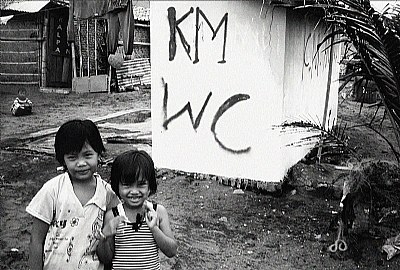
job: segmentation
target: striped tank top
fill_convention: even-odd
[[[159,250],[156,242],[145,220],[143,220],[142,225],[135,230],[134,226],[128,223],[119,223],[115,237],[115,247],[114,256],[112,262],[112,269],[119,270],[131,270],[135,269],[148,270],[160,270]]]

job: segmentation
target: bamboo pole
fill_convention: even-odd
[[[78,46],[79,51],[79,55],[80,71],[80,77],[83,77],[83,66],[82,68],[83,64],[82,53],[81,30],[81,22],[79,18],[78,20],[78,32],[79,48]]]
[[[95,58],[95,73],[96,77],[98,75],[97,68],[97,63],[98,65],[97,58],[97,20],[95,17],[94,22],[94,33],[95,31],[94,38],[95,36],[94,45],[95,43],[94,47],[96,48],[94,48]]]
[[[15,55],[22,54],[20,55],[25,54],[33,54],[37,53],[37,50],[32,50],[34,51],[3,51],[0,53],[5,54],[17,54]],[[41,43],[39,43],[39,46],[41,46]],[[39,54],[40,52],[40,47],[39,49]],[[39,34],[42,35],[42,32]]]
[[[16,66],[21,65],[32,65],[37,64],[37,61],[33,61],[35,62],[0,62],[0,64],[5,65],[18,65]]]
[[[88,71],[87,74],[89,78],[90,76],[90,58],[89,41],[89,19],[87,19],[86,22],[86,44],[87,42],[86,46],[87,60],[87,67]]]
[[[44,39],[39,37],[39,38],[20,37],[0,37],[0,41],[13,41],[17,42],[28,41],[28,42],[31,41],[44,41]]]

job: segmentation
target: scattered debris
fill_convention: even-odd
[[[382,251],[386,252],[387,254],[387,260],[389,260],[399,253],[400,251],[400,233],[399,235],[387,239],[382,247]]]
[[[15,259],[22,259],[23,257],[23,253],[18,250],[20,249],[16,248],[11,248],[9,252],[8,252],[11,257]]]
[[[147,144],[151,146],[152,144],[152,143],[151,139],[147,138],[131,137],[116,136],[114,137],[110,137],[106,139],[107,143],[110,144]]]
[[[219,217],[219,221],[224,222],[228,222],[228,219],[224,216],[220,218]]]
[[[244,191],[241,189],[237,189],[233,191],[233,194],[244,194]]]

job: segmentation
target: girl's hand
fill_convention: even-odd
[[[117,216],[113,218],[109,221],[110,222],[106,224],[103,229],[103,233],[106,237],[108,236],[115,235],[117,230],[117,227],[120,222],[127,221],[126,217],[124,216]]]
[[[157,213],[153,208],[153,204],[151,202],[147,201],[144,203],[146,213],[145,218],[146,222],[150,229],[152,229],[156,226],[159,226],[159,219]]]

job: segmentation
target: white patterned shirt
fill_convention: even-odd
[[[27,206],[26,212],[50,225],[44,244],[44,265],[43,269],[59,269],[68,270],[87,269],[94,270],[103,269],[103,265],[99,262],[96,252],[98,241],[96,237],[103,226],[104,215],[107,210],[116,205],[119,201],[109,184],[102,180],[98,174],[94,174],[96,181],[96,190],[94,195],[83,207],[75,194],[68,172],[57,176],[45,183]]]

